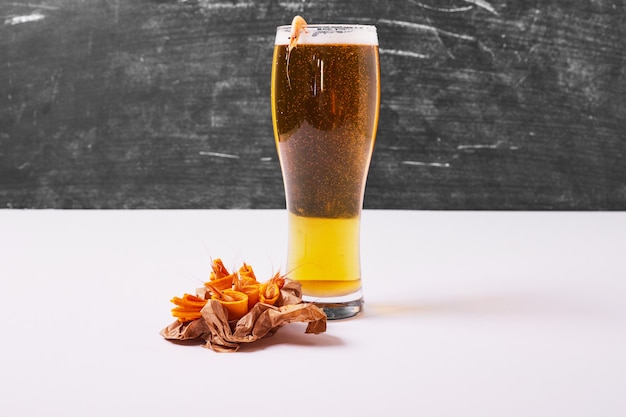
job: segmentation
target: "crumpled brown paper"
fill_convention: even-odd
[[[325,332],[327,318],[323,310],[311,303],[302,303],[301,283],[286,278],[284,286],[280,291],[281,294],[275,306],[267,304],[258,303],[245,315],[237,321],[228,321],[226,308],[216,300],[208,300],[207,304],[201,310],[202,318],[183,323],[177,320],[162,330],[160,334],[165,338],[171,340],[188,340],[201,339],[206,342],[205,346],[217,352],[232,352],[237,351],[242,343],[249,343],[274,334],[284,325],[294,322],[303,322],[308,323],[305,333],[319,334]]]

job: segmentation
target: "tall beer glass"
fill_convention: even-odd
[[[273,127],[284,182],[288,215],[288,242],[287,269],[289,276],[301,282],[304,300],[315,303],[324,309],[329,319],[340,319],[354,316],[362,310],[362,295],[360,261],[360,220],[366,181],[378,124],[380,93],[380,75],[377,32],[373,25],[309,25],[299,36],[296,46],[289,49],[291,25],[277,27],[272,69],[271,92]]]

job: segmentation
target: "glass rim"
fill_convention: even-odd
[[[328,30],[332,31],[343,30],[355,30],[376,31],[376,26],[372,24],[326,24],[320,23],[322,24],[307,24],[306,29],[317,30]],[[293,25],[289,24],[290,25],[281,25],[277,26],[277,31],[291,31]]]

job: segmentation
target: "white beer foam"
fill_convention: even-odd
[[[301,32],[298,41],[297,45],[310,44],[342,44],[365,45],[378,45],[378,39],[375,26],[371,25],[348,25],[335,24],[331,25],[308,25],[305,30]],[[286,25],[277,27],[275,45],[288,45],[290,41],[291,29],[291,25]]]

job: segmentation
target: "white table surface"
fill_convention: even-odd
[[[194,415],[403,416],[560,416],[626,416],[626,213],[605,213],[364,211],[362,223],[362,262],[366,310],[358,319],[329,323],[326,334],[304,335],[304,324],[295,323],[282,328],[275,336],[233,353],[216,353],[200,346],[181,346],[162,339],[158,332],[172,321],[170,297],[192,291],[209,276],[211,258],[220,257],[231,268],[246,260],[263,279],[284,265],[286,212],[281,210],[179,211],[32,211],[0,210],[0,294],[1,298],[0,416],[190,416]]]

